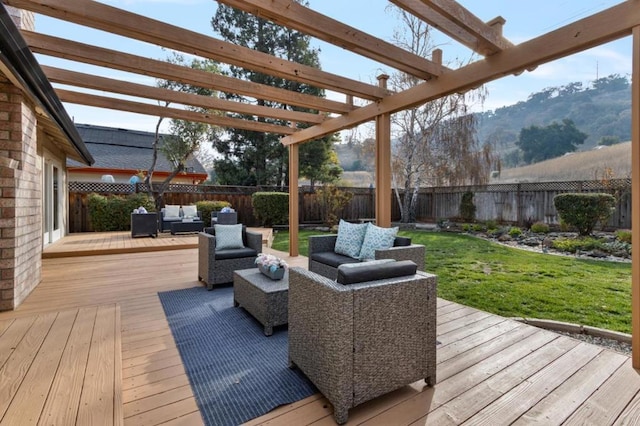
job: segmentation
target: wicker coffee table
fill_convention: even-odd
[[[241,306],[259,321],[264,327],[264,334],[269,337],[273,332],[273,327],[286,324],[288,323],[288,271],[286,271],[283,279],[274,281],[264,275],[256,268],[235,271],[233,280],[234,294],[234,306]]]

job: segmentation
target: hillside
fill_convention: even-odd
[[[526,166],[501,170],[500,177],[491,179],[491,183],[538,182],[551,181],[598,180],[606,177],[613,178],[627,178],[631,176],[631,141],[588,151],[578,152]]]
[[[622,141],[630,140],[631,120],[631,96],[629,80],[625,77],[613,75],[595,80],[587,88],[578,82],[570,83],[564,86],[548,88],[540,92],[531,94],[528,99],[517,104],[478,114],[478,138],[482,145],[490,141],[501,155],[504,165],[515,165],[516,158],[513,154],[517,149],[515,145],[521,129],[533,125],[544,127],[555,121],[559,122],[566,118],[572,120],[578,129],[588,135],[584,144],[577,148],[582,151],[587,151],[596,146],[603,137],[614,137]]]

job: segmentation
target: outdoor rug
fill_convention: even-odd
[[[277,327],[271,337],[264,336],[262,325],[243,309],[233,307],[233,289],[229,287],[207,291],[205,286],[158,293],[188,376],[200,410],[207,425],[237,425],[262,415],[281,405],[298,401],[315,393],[316,389],[299,370],[288,368],[287,328]]]

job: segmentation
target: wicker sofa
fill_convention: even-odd
[[[209,290],[213,289],[214,285],[229,283],[233,281],[233,271],[241,269],[246,269],[256,267],[255,260],[257,256],[262,250],[262,234],[249,231],[243,225],[242,234],[243,248],[237,248],[220,250],[216,250],[216,239],[214,227],[208,227],[198,235],[198,279],[206,283]]]
[[[336,279],[338,266],[347,263],[356,263],[361,262],[361,260],[340,254],[334,252],[338,235],[333,234],[331,235],[322,235],[309,237],[308,250],[308,270],[312,271],[331,279]],[[375,255],[375,259],[411,260],[416,263],[418,270],[424,271],[426,249],[424,245],[412,244],[410,238],[402,237],[396,237],[394,241],[394,246],[390,248],[381,250],[376,250]]]
[[[289,271],[289,320],[288,333],[290,366],[299,368],[333,405],[335,420],[340,424],[346,422],[350,408],[421,379],[431,386],[436,383],[436,276],[419,271],[413,275],[344,285],[317,274],[298,267],[292,267]]]

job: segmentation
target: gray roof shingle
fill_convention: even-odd
[[[75,124],[77,130],[89,151],[95,160],[93,167],[111,169],[147,170],[151,163],[153,154],[152,145],[155,138],[155,133],[141,131],[82,124]],[[168,172],[172,171],[172,166],[160,151],[155,170]],[[197,159],[193,157],[187,161],[186,168],[193,167],[193,173],[208,173]],[[67,167],[81,167],[85,165],[73,160],[67,160]]]

